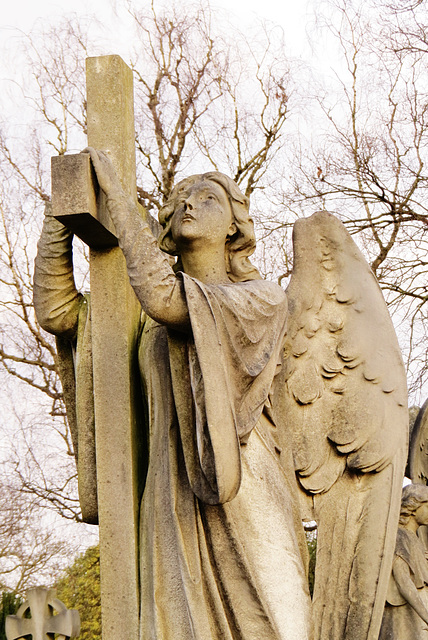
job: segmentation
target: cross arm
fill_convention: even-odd
[[[100,200],[105,197],[98,184],[88,153],[54,156],[51,160],[52,183],[55,187],[52,191],[52,215],[92,248],[100,250],[117,246],[118,242],[113,225],[107,213],[105,206],[100,206]]]

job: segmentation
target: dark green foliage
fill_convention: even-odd
[[[308,575],[310,594],[312,599],[313,594],[315,577],[316,553],[317,545],[317,539],[316,535],[312,534],[313,535],[307,537],[307,542],[309,554],[309,571]]]
[[[6,640],[5,627],[5,623],[7,615],[14,615],[23,602],[21,597],[12,592],[3,591],[1,595],[0,608],[0,640]]]
[[[56,585],[58,598],[70,609],[77,609],[80,615],[81,623],[81,633],[78,640],[101,640],[101,612],[100,579],[99,547],[95,546],[88,549],[85,553],[78,557],[72,565],[64,572],[63,576]]]

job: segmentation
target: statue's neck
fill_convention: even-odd
[[[187,252],[182,250],[181,259],[183,267],[183,271],[188,275],[197,279],[206,284],[221,284],[230,283],[227,273],[225,263],[224,248],[219,249],[214,247],[205,246],[202,250],[198,251],[192,250]]]

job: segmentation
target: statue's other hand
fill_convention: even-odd
[[[91,147],[87,147],[81,153],[89,153],[100,187],[105,193],[107,197],[113,196],[123,192],[122,186],[113,164],[108,155],[108,152],[96,150]]]

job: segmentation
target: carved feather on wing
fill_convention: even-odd
[[[294,267],[288,290],[289,322],[283,375],[285,380],[284,410],[288,433],[292,434],[293,457],[299,483],[307,495],[311,496],[318,527],[317,562],[313,603],[315,640],[377,640],[392,563],[407,447],[407,395],[405,373],[395,333],[378,284],[366,261],[341,222],[326,211],[296,222],[293,235]]]
[[[297,220],[294,229],[294,269],[287,292],[290,311],[286,365],[286,381],[294,439],[294,454],[296,469],[304,488],[313,493],[320,493],[329,489],[346,468],[361,472],[379,471],[387,466],[403,442],[403,419],[406,415],[407,394],[404,369],[394,330],[378,284],[366,261],[341,222],[329,213],[320,212],[307,219]]]

